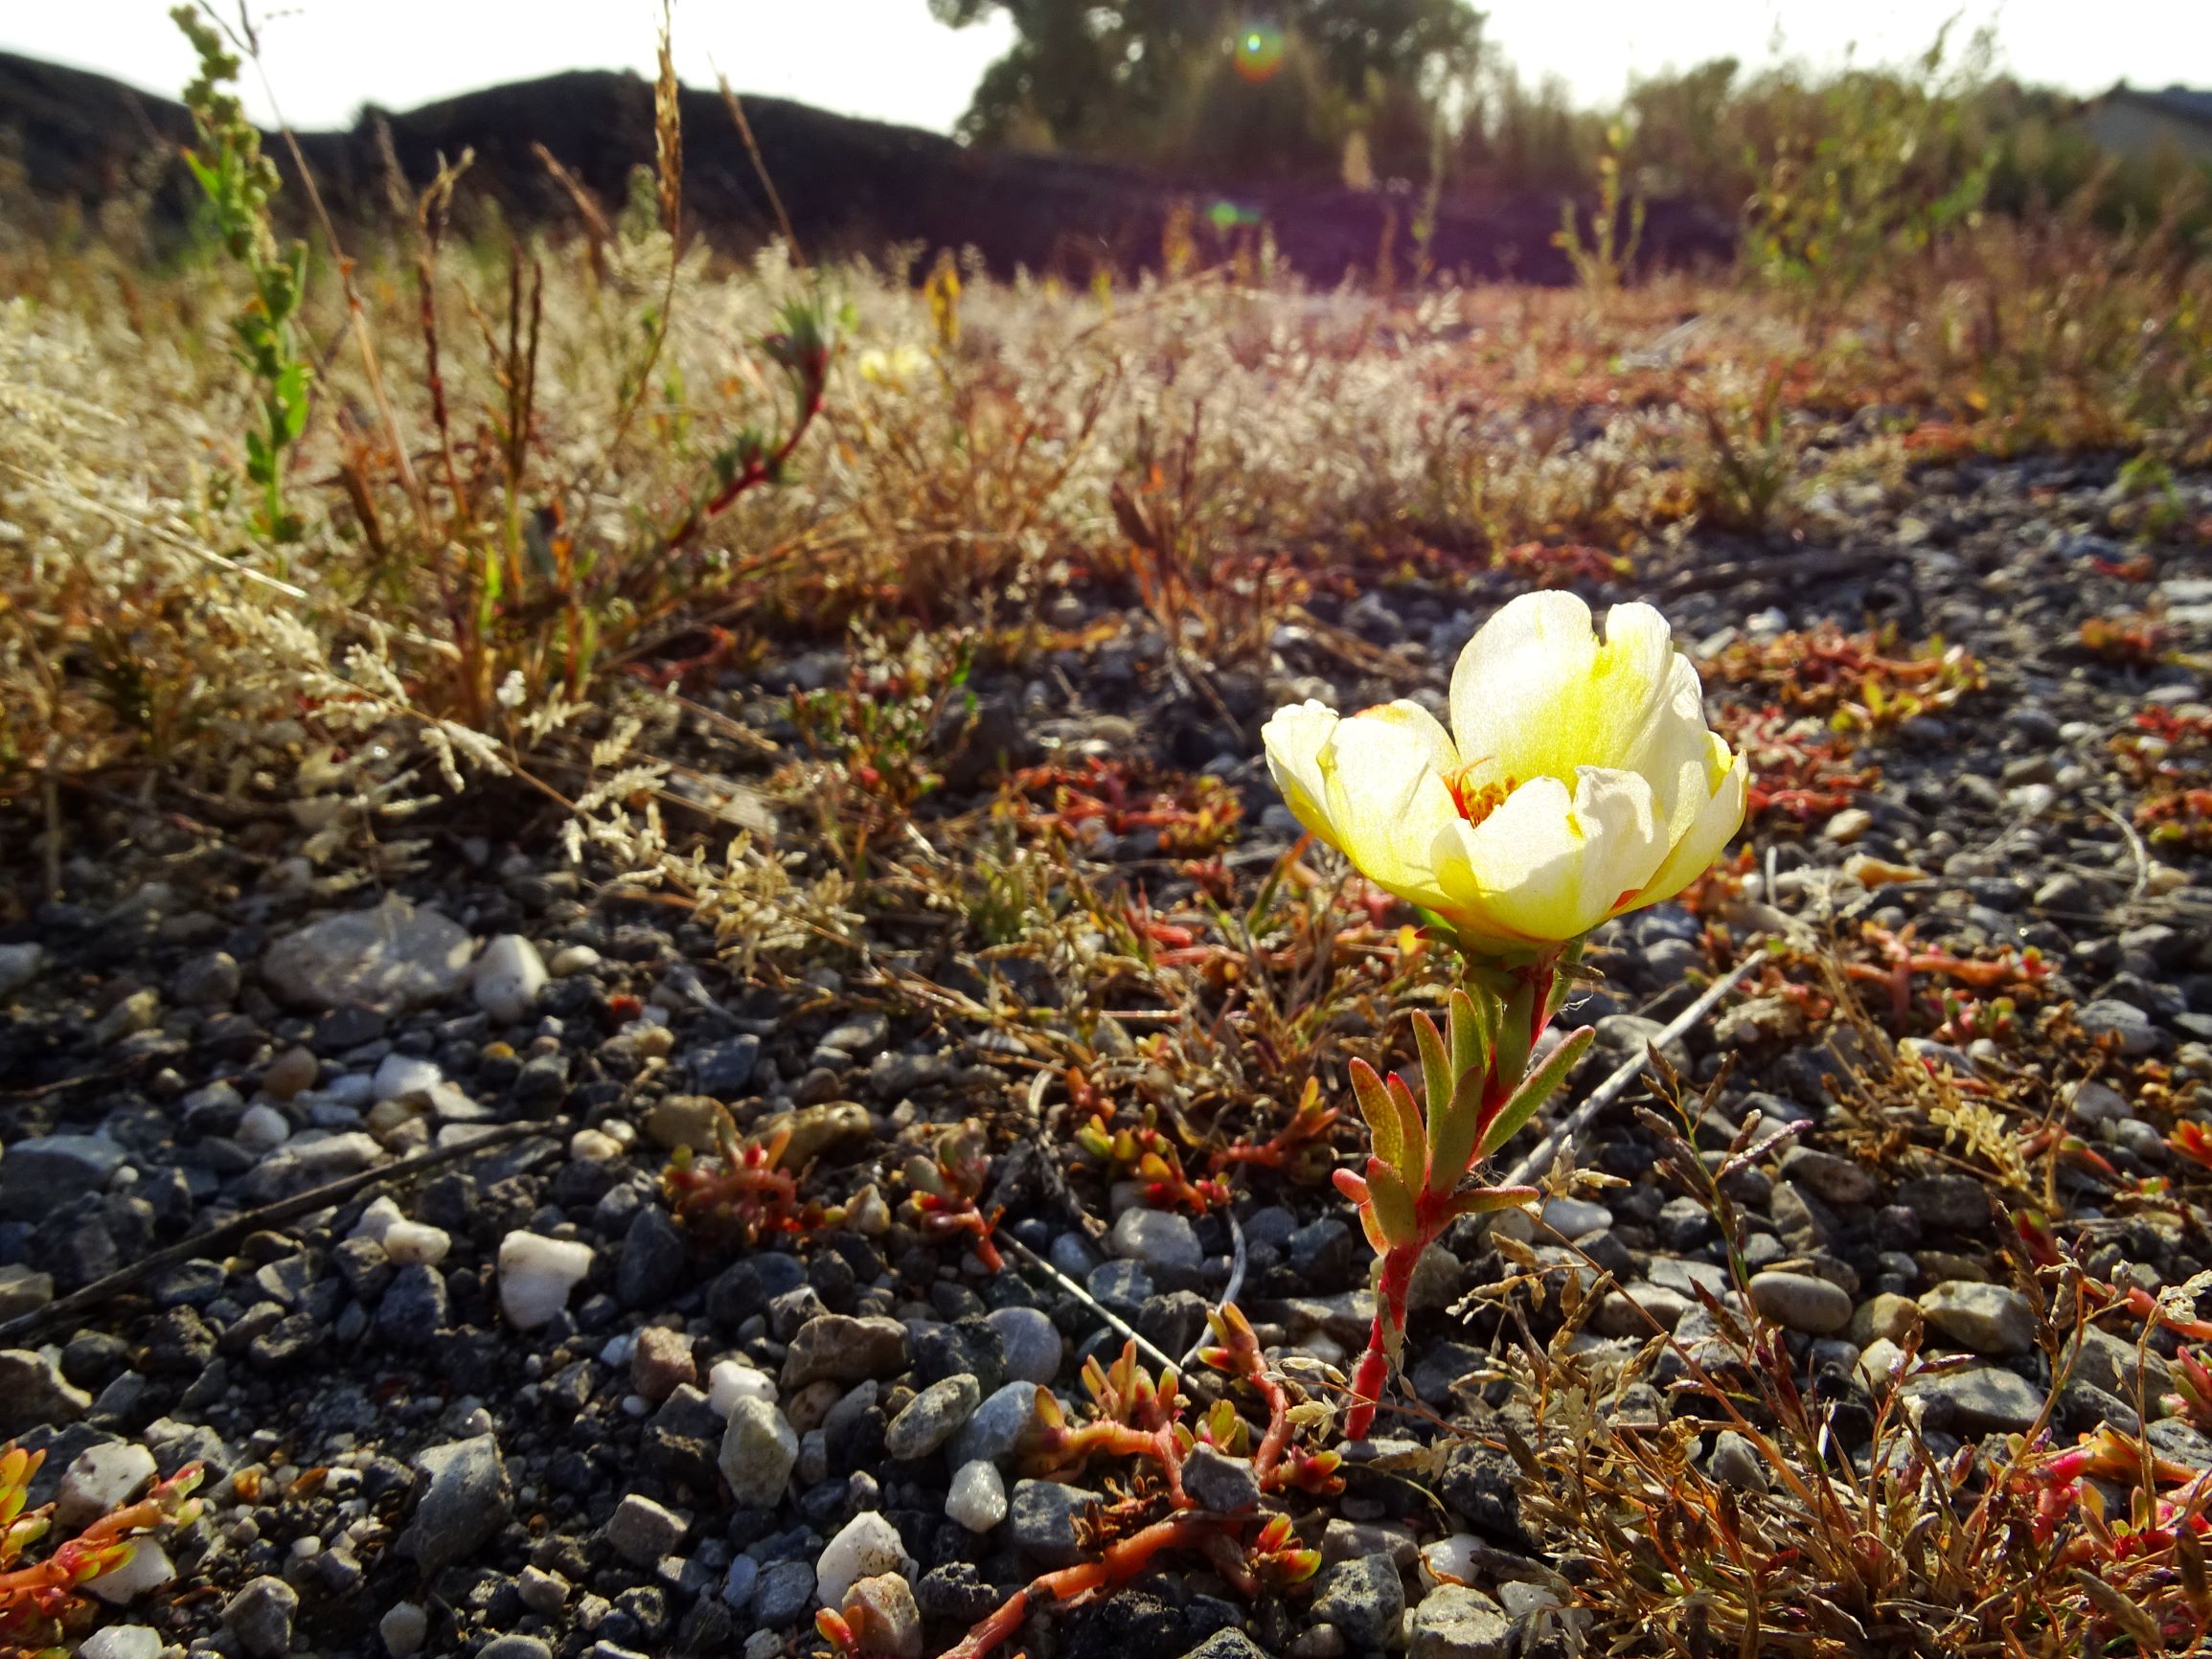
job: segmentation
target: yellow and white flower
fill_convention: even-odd
[[[1449,687],[1450,733],[1420,705],[1402,699],[1345,718],[1315,700],[1279,710],[1263,732],[1271,771],[1294,815],[1380,886],[1444,918],[1471,941],[1504,948],[1541,947],[1577,939],[1609,917],[1673,897],[1707,868],[1742,824],[1746,801],[1747,764],[1706,726],[1699,676],[1654,608],[1638,602],[1612,607],[1601,641],[1586,603],[1567,592],[1523,594],[1495,613],[1462,651]]]
[[[901,392],[909,391],[929,369],[931,360],[926,352],[912,344],[901,344],[887,351],[879,348],[870,348],[859,354],[856,366],[861,376],[872,383]]]

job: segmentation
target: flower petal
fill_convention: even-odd
[[[1483,762],[1478,781],[1551,777],[1569,784],[1583,765],[1639,770],[1669,729],[1658,716],[1671,703],[1677,660],[1664,618],[1650,606],[1636,602],[1612,607],[1601,644],[1586,604],[1571,592],[1539,592],[1517,597],[1490,619],[1464,649],[1454,670],[1449,700],[1459,751],[1470,763]]]
[[[1723,739],[1709,733],[1704,787],[1700,790],[1697,817],[1677,838],[1660,869],[1624,909],[1639,908],[1672,898],[1705,872],[1741,827],[1746,810],[1748,767],[1745,756],[1732,753]]]
[[[1281,708],[1264,726],[1262,736],[1270,773],[1293,816],[1308,830],[1333,846],[1339,846],[1322,805],[1325,792],[1319,758],[1341,720],[1334,711],[1315,699]]]
[[[1471,825],[1459,819],[1447,826],[1432,855],[1438,878],[1450,899],[1447,914],[1473,918],[1473,930],[1496,937],[1547,943],[1577,938],[1607,918],[1622,896],[1645,887],[1666,855],[1649,782],[1635,772],[1585,765],[1578,769],[1573,795],[1557,778],[1540,777],[1521,784],[1482,823]]]
[[[1442,773],[1457,764],[1457,756],[1440,723],[1415,703],[1398,702],[1344,719],[1315,701],[1279,711],[1263,732],[1271,771],[1291,810],[1303,825],[1342,852],[1371,880],[1416,904],[1436,908],[1444,899],[1428,857],[1439,831],[1458,813]]]
[[[1702,815],[1715,786],[1708,765],[1708,746],[1713,739],[1704,716],[1702,683],[1695,667],[1685,655],[1675,654],[1664,696],[1654,700],[1648,725],[1631,745],[1630,753],[1619,762],[1639,772],[1653,784],[1655,808],[1669,846],[1678,844]]]

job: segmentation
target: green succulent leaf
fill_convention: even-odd
[[[1493,1064],[1495,1074],[1502,1079],[1517,1079],[1527,1067],[1534,1032],[1536,998],[1535,987],[1527,980],[1518,981],[1503,1007]]]
[[[1431,1144],[1428,1167],[1427,1189],[1432,1192],[1449,1192],[1468,1171],[1473,1160],[1481,1125],[1481,1103],[1489,1077],[1486,1069],[1462,1073],[1447,1105],[1430,1113]]]
[[[1430,1120],[1443,1109],[1451,1097],[1456,1079],[1451,1054],[1432,1018],[1425,1012],[1415,1012],[1413,1025],[1423,1068],[1425,1106]]]
[[[1349,1072],[1358,1108],[1370,1130],[1375,1156],[1387,1164],[1398,1165],[1402,1161],[1403,1142],[1398,1113],[1380,1078],[1364,1059],[1355,1058],[1350,1063]]]
[[[1460,1215],[1476,1215],[1527,1207],[1542,1196],[1537,1188],[1524,1186],[1475,1189],[1454,1195],[1453,1206]]]
[[[1470,1072],[1487,1072],[1489,1056],[1495,1040],[1498,1002],[1487,989],[1478,986],[1473,995],[1464,989],[1454,989],[1449,999],[1448,1028],[1455,1076],[1463,1078]]]
[[[1428,1166],[1427,1131],[1420,1110],[1408,1087],[1400,1076],[1393,1074],[1386,1080],[1385,1086],[1389,1100],[1399,1119],[1402,1151],[1396,1162],[1398,1169],[1416,1178]]]
[[[1500,1109],[1482,1137],[1478,1155],[1488,1157],[1510,1139],[1561,1085],[1595,1039],[1594,1028],[1586,1027],[1570,1034],[1551,1051],[1541,1065],[1528,1075]]]
[[[1414,1201],[1404,1182],[1396,1170],[1372,1159],[1367,1170],[1370,1199],[1382,1232],[1394,1246],[1410,1245],[1418,1239],[1419,1230]]]

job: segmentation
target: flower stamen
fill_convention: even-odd
[[[1479,825],[1500,807],[1517,786],[1517,780],[1509,777],[1501,784],[1496,782],[1476,785],[1472,784],[1471,774],[1485,762],[1477,761],[1446,774],[1445,781],[1460,815],[1471,826]]]

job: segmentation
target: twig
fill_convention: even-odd
[[[1582,1103],[1518,1162],[1501,1184],[1511,1186],[1527,1184],[1550,1165],[1562,1148],[1586,1129],[1599,1112],[1618,1099],[1645,1069],[1647,1057],[1639,1053],[1603,1080]],[[1660,1049],[1685,1034],[1766,960],[1762,955],[1754,954],[1718,980],[1649,1042],[1648,1048]]]
[[[739,96],[718,66],[717,77],[719,92],[734,121],[774,214],[794,263],[803,268],[807,261],[779,193],[767,170]]]
[[[2135,877],[2128,901],[2131,906],[2140,899],[2148,885],[2150,877],[2150,861],[2142,838],[2127,818],[2105,804],[2092,802],[2092,807],[2118,827],[2126,840],[2135,866]]]
[[[319,1210],[332,1208],[372,1186],[399,1180],[535,1134],[552,1134],[572,1126],[574,1121],[566,1118],[508,1124],[460,1144],[422,1153],[331,1182],[294,1196],[254,1209],[146,1257],[52,1303],[0,1324],[0,1345],[12,1345],[57,1320],[81,1313],[103,1304],[149,1274],[174,1263],[198,1259],[231,1240]]]
[[[1177,1362],[1098,1301],[1086,1288],[1053,1266],[1019,1239],[1008,1235],[998,1240],[1031,1267],[1045,1275],[1060,1288],[1085,1305],[1110,1329],[1133,1343],[1152,1360],[1164,1368],[1174,1368]],[[5,1337],[7,1330],[0,1328],[0,1337]]]
[[[1226,1285],[1215,1304],[1218,1312],[1235,1303],[1241,1291],[1247,1265],[1247,1253],[1243,1232],[1232,1209],[1224,1213],[1231,1233],[1233,1248],[1231,1271]],[[1178,1371],[1188,1373],[1201,1352],[1214,1339],[1210,1328],[1196,1338],[1177,1367]]]

